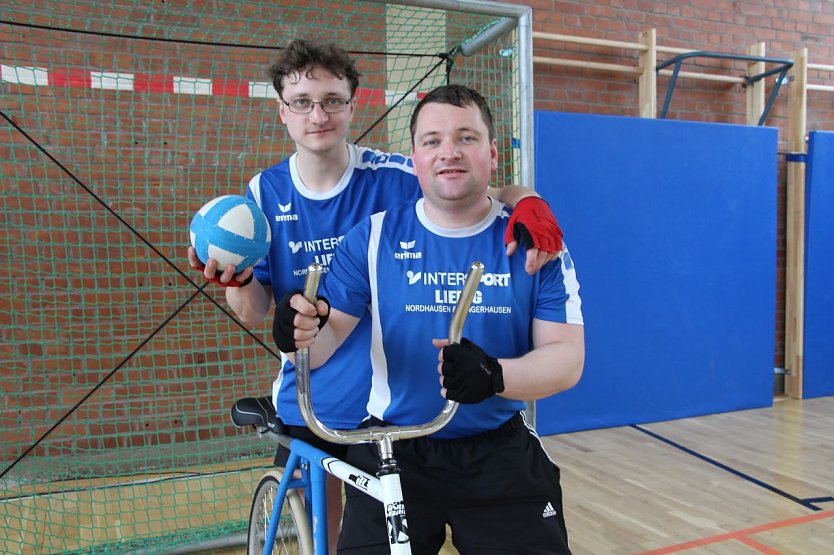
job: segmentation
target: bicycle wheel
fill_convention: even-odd
[[[271,552],[275,555],[314,555],[312,532],[299,491],[290,489],[284,499],[274,546]],[[263,555],[267,531],[270,524],[272,511],[282,474],[281,470],[271,470],[264,475],[256,488],[250,513],[247,546],[247,555]]]

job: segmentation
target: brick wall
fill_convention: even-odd
[[[15,470],[25,475],[65,476],[100,450],[148,448],[186,441],[232,438],[239,434],[228,421],[228,409],[238,396],[268,394],[279,363],[258,341],[272,345],[266,323],[249,335],[203,296],[187,302],[195,290],[177,270],[202,282],[188,267],[185,255],[190,219],[203,202],[222,194],[242,193],[251,176],[288,156],[294,149],[279,121],[267,69],[289,37],[308,36],[308,19],[318,12],[302,9],[281,11],[282,27],[268,23],[282,6],[248,5],[237,2],[173,4],[35,2],[29,11],[20,3],[7,15],[22,25],[0,25],[0,108],[20,129],[0,121],[0,251],[15,263],[16,279],[0,292],[0,441],[4,445],[0,463],[11,461],[92,392]],[[330,38],[348,45],[357,40],[379,45],[385,10],[376,4],[360,13],[333,16]],[[141,456],[119,455],[120,472],[179,464],[146,450]],[[364,131],[385,110],[384,89],[355,118],[354,132]],[[366,88],[385,81],[383,56],[361,58]],[[209,446],[201,458],[234,457]],[[206,292],[225,308],[222,290],[209,286]],[[381,144],[385,128],[373,131],[365,141]],[[103,90],[94,72],[110,73]],[[201,446],[192,447],[192,460],[200,460]],[[183,311],[161,327],[181,304]],[[252,93],[249,83],[264,84]]]
[[[0,292],[0,435],[5,448],[0,455],[0,469],[81,403],[15,471],[30,476],[66,477],[100,449],[128,470],[176,466],[183,461],[162,460],[163,445],[205,439],[185,449],[194,460],[234,457],[223,449],[270,449],[269,445],[243,448],[226,416],[233,400],[243,395],[268,395],[279,362],[265,348],[272,344],[267,323],[248,335],[204,296],[188,301],[195,290],[188,277],[202,284],[185,259],[189,223],[197,208],[220,194],[242,193],[251,176],[288,156],[294,148],[280,122],[267,68],[290,37],[325,38],[353,52],[363,76],[352,128],[352,139],[374,126],[389,106],[389,91],[403,93],[436,64],[441,69],[422,85],[444,77],[434,36],[469,37],[492,17],[418,14],[392,21],[383,4],[355,2],[250,2],[236,1],[142,2],[135,0],[35,0],[11,4],[2,17],[18,24],[0,24],[0,108],[19,129],[0,120],[0,253],[15,261],[16,279]],[[407,129],[412,103],[407,102],[362,139],[363,144],[385,146],[387,137]],[[507,75],[512,59],[486,65],[475,55],[460,63],[458,71],[477,83],[483,73]],[[402,56],[386,56],[384,31],[412,48]],[[212,286],[205,291],[224,308],[223,292]],[[180,305],[182,311],[145,343]],[[497,127],[506,129],[506,114]]]

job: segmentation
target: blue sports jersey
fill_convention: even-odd
[[[533,319],[583,325],[576,273],[566,248],[532,277],[524,271],[525,256],[505,256],[502,242],[510,210],[495,200],[489,214],[480,224],[464,229],[442,229],[430,222],[423,211],[423,199],[374,215],[347,234],[336,253],[321,290],[334,308],[359,318],[370,308],[372,315],[372,384],[368,413],[394,425],[424,424],[436,416],[445,402],[440,393],[437,349],[431,343],[432,338],[447,338],[453,310],[472,261],[483,262],[484,272],[462,334],[496,358],[514,358],[526,354],[532,348],[531,323]],[[495,396],[480,403],[461,406],[450,424],[434,436],[440,438],[466,437],[497,428],[525,406],[523,402]]]
[[[258,203],[268,218],[272,234],[272,243],[267,257],[255,267],[255,276],[262,284],[272,286],[275,300],[294,289],[303,289],[307,266],[314,262],[321,264],[326,271],[337,245],[348,230],[371,214],[419,198],[420,190],[409,158],[349,144],[350,164],[335,188],[325,193],[318,193],[305,187],[298,175],[296,167],[297,154],[255,176],[249,183],[247,195]],[[336,428],[355,428],[365,416],[370,382],[369,356],[370,322],[367,314],[356,330],[347,340],[344,348],[323,367],[311,373],[311,394],[317,415],[327,425]],[[273,399],[282,420],[289,425],[305,426],[296,402],[294,367],[285,358],[282,370],[273,386]]]

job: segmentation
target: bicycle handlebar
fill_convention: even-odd
[[[458,408],[458,402],[448,400],[438,415],[430,422],[420,425],[382,427],[378,426],[353,430],[335,430],[322,423],[316,416],[313,410],[310,389],[309,348],[302,348],[297,351],[295,359],[297,400],[303,419],[312,432],[324,440],[341,444],[349,444],[378,442],[381,449],[390,450],[392,441],[429,435],[441,429],[451,420]],[[481,262],[473,262],[467,275],[462,292],[455,308],[449,330],[449,343],[460,343],[463,326],[478,287],[484,268]],[[310,303],[315,303],[322,267],[318,264],[308,266],[304,295]]]

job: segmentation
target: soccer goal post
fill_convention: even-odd
[[[533,138],[532,21],[529,7],[478,1],[273,0],[72,0],[23,0],[5,3],[0,14],[0,253],[6,262],[6,285],[0,289],[0,443],[0,552],[49,553],[164,552],[244,531],[253,488],[271,463],[275,446],[231,425],[227,413],[235,398],[268,394],[279,365],[267,326],[251,330],[235,322],[220,291],[200,287],[185,258],[190,218],[207,200],[223,194],[242,194],[251,176],[289,156],[295,148],[280,121],[267,69],[283,46],[295,37],[332,41],[351,52],[362,74],[349,140],[389,151],[409,152],[409,114],[422,94],[447,81],[479,89],[495,112],[500,164],[493,185],[533,184]]]

